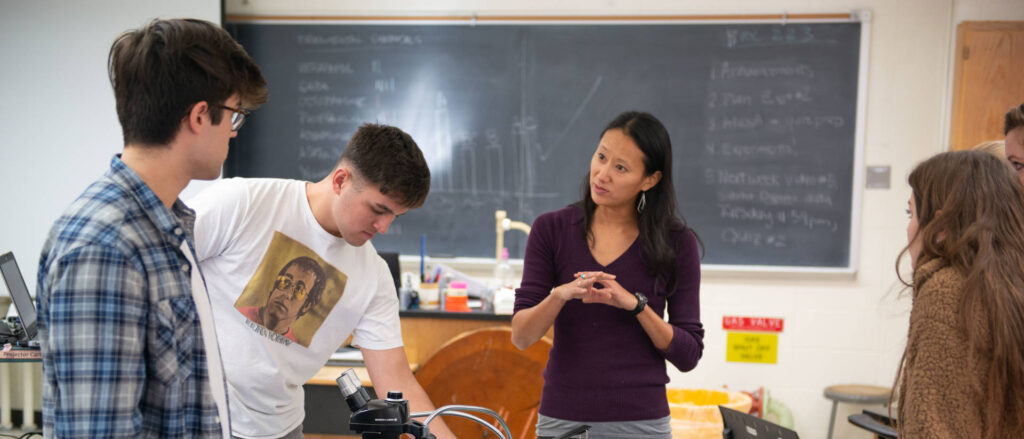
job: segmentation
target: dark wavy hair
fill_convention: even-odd
[[[696,232],[689,228],[677,210],[672,173],[672,148],[668,131],[659,120],[648,112],[628,111],[620,114],[603,129],[601,136],[610,130],[619,129],[634,141],[643,153],[644,175],[650,175],[660,170],[662,177],[657,184],[645,192],[645,208],[636,215],[638,225],[640,246],[646,263],[647,274],[657,279],[658,283],[666,286],[666,295],[670,295],[675,289],[677,278],[676,267],[677,257],[671,236],[673,231],[689,231],[697,237]],[[593,244],[592,224],[596,206],[590,192],[590,176],[588,171],[582,182],[582,199],[573,204],[583,210],[583,237],[589,243]]]
[[[283,276],[287,272],[288,268],[294,265],[304,271],[311,272],[316,276],[316,280],[309,290],[309,292],[297,316],[300,317],[312,309],[320,303],[322,299],[322,295],[326,285],[327,277],[323,268],[313,259],[309,257],[303,256],[290,260],[280,271],[278,276]]]
[[[140,29],[128,31],[120,35],[111,46],[108,56],[108,75],[114,91],[117,113],[123,132],[124,142],[144,146],[167,146],[177,133],[181,122],[196,103],[206,101],[212,109],[220,106],[235,93],[240,95],[242,106],[250,110],[258,107],[267,100],[266,82],[259,68],[248,54],[224,29],[207,21],[192,19],[161,20],[157,19]],[[210,111],[212,124],[220,124],[224,111]]]
[[[988,371],[988,387],[983,390],[983,407],[974,408],[984,413],[985,438],[1012,437],[1024,427],[1024,339],[1024,197],[1024,189],[1014,171],[996,156],[980,151],[957,151],[939,154],[919,164],[911,173],[909,179],[918,218],[918,230],[912,241],[920,240],[921,250],[914,263],[915,269],[932,260],[942,259],[964,276],[964,293],[958,308],[960,317],[957,323],[966,336],[970,346],[991,345],[991,361]],[[985,317],[991,340],[985,340],[966,319],[979,314]],[[897,372],[897,390],[904,379],[906,352]],[[909,249],[909,243],[897,259],[897,266]],[[901,392],[898,407],[904,407]],[[907,287],[918,287],[901,279]]]

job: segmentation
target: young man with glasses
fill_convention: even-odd
[[[255,63],[224,29],[206,21],[188,19],[157,20],[117,37],[109,52],[108,69],[124,139],[124,151],[111,159],[109,170],[82,193],[55,222],[43,250],[39,267],[37,298],[43,365],[43,430],[45,437],[228,437],[229,425],[226,387],[208,297],[195,259],[193,231],[194,213],[177,196],[192,179],[216,179],[226,158],[229,139],[235,137],[249,107],[254,109],[266,101],[266,82]]]
[[[351,334],[362,355],[377,394],[400,389],[414,411],[433,410],[433,405],[411,373],[401,338],[397,295],[389,269],[369,241],[376,233],[385,234],[396,217],[423,205],[430,187],[430,172],[419,148],[409,135],[395,127],[367,123],[357,129],[331,173],[318,182],[263,178],[235,178],[218,181],[189,202],[197,211],[196,232],[199,260],[210,289],[218,335],[224,353],[234,436],[245,438],[301,438],[305,411],[303,385],[315,375]],[[440,438],[455,438],[442,422],[432,421],[429,429]]]
[[[244,123],[246,119],[251,113],[249,110],[231,107],[224,105],[220,105],[221,108],[228,110],[232,112],[231,123],[231,130],[236,133],[241,127]]]

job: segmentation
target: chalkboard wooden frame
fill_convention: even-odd
[[[639,24],[683,24],[734,23],[741,24],[764,23],[782,24],[795,23],[860,23],[860,41],[857,65],[856,114],[853,151],[852,186],[850,205],[848,256],[846,263],[838,266],[802,266],[755,264],[704,264],[702,268],[709,271],[732,272],[778,272],[830,274],[851,274],[856,272],[859,259],[860,218],[863,189],[863,151],[870,30],[871,15],[869,11],[855,11],[847,14],[794,14],[728,15],[690,16],[683,15],[643,16],[622,15],[618,16],[479,16],[474,15],[444,16],[256,16],[230,15],[226,17],[226,24],[256,23],[321,24],[454,24],[463,23],[468,25],[509,24],[515,23],[537,25],[562,24],[591,24],[612,25]],[[455,263],[492,264],[492,259],[484,257],[459,257],[450,259]],[[403,256],[404,261],[411,256]]]

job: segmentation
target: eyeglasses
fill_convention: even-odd
[[[291,278],[282,275],[277,277],[274,284],[274,288],[285,292],[291,294],[292,298],[301,300],[305,299],[307,292],[305,285],[300,283],[294,283]]]
[[[231,119],[231,127],[232,131],[238,131],[244,123],[246,119],[251,113],[250,111],[244,109],[236,108],[224,105],[218,105],[225,109],[229,110],[233,112]]]

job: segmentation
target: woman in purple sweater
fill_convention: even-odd
[[[677,215],[672,178],[672,158],[670,138],[662,123],[648,113],[627,112],[619,115],[606,127],[590,163],[590,171],[585,180],[582,200],[571,206],[539,216],[534,223],[527,243],[522,284],[516,293],[515,312],[512,321],[512,342],[522,350],[535,343],[554,325],[554,342],[544,376],[545,380],[537,424],[538,437],[555,437],[583,424],[591,426],[589,438],[672,438],[665,387],[667,383],[666,360],[683,372],[693,369],[701,357],[703,332],[699,316],[700,259],[698,238]]]

